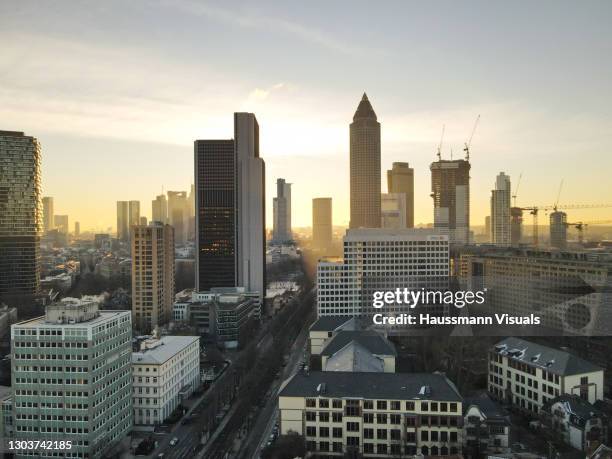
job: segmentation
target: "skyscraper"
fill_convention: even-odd
[[[6,294],[29,295],[38,293],[40,278],[40,237],[43,222],[41,182],[41,148],[37,138],[25,136],[23,132],[0,131],[0,297]]]
[[[510,211],[511,201],[511,186],[510,177],[501,172],[496,179],[495,189],[491,193],[491,242],[496,245],[503,246],[509,246],[511,242]]]
[[[287,183],[284,179],[280,178],[277,181],[277,196],[273,200],[273,240],[280,243],[292,240],[291,217],[291,184]]]
[[[233,287],[237,285],[236,248],[236,164],[233,140],[196,140],[194,145],[195,155],[196,219],[196,291],[207,291],[215,287]]]
[[[312,206],[313,218],[312,226],[313,236],[313,248],[316,250],[326,250],[331,246],[332,242],[332,198],[314,198]]]
[[[74,237],[77,238],[80,236],[80,221],[79,223],[78,221],[74,223]]]
[[[69,216],[67,215],[55,215],[54,218],[54,227],[61,233],[67,235],[69,232]]]
[[[550,214],[550,244],[552,248],[562,249],[563,250],[567,248],[567,213],[560,211],[556,210]]]
[[[175,285],[174,271],[175,267],[174,246],[174,229],[169,225],[153,221],[150,225],[136,225],[131,227],[132,290],[132,308],[134,315],[134,321],[139,330],[148,333],[158,325],[165,324],[170,320],[172,305],[174,301]]]
[[[165,224],[168,223],[168,206],[166,196],[164,194],[156,196],[152,203],[152,221],[157,221]]]
[[[364,93],[350,125],[350,228],[381,228],[381,149],[380,124],[366,94]]]
[[[42,201],[43,205],[43,231],[46,232],[54,228],[54,197],[43,197]]]
[[[13,427],[20,440],[53,442],[72,441],[72,446],[60,453],[66,457],[98,459],[111,456],[109,452],[121,442],[131,430],[133,425],[131,360],[132,332],[130,311],[98,311],[97,299],[85,298],[66,298],[47,307],[45,316],[14,324],[11,331],[11,367],[13,378]],[[39,454],[21,456],[18,452],[17,457],[60,457],[59,449],[55,452],[39,450]]]
[[[184,244],[187,239],[189,206],[187,194],[185,191],[168,191],[168,217],[170,225],[174,226],[175,234],[175,242],[180,245]]]
[[[234,140],[196,140],[194,146],[195,170],[196,218],[197,233],[196,242],[197,253],[196,262],[196,289],[200,292],[214,287],[233,286],[245,287],[248,291],[265,294],[265,163],[259,156],[259,128],[255,116],[250,113],[234,113]]]
[[[520,244],[522,237],[522,232],[523,210],[519,207],[511,207],[510,211],[511,219],[511,245],[516,247]]]
[[[129,201],[129,227],[140,224],[140,203],[141,202],[133,200]]]
[[[129,237],[129,203],[126,201],[117,201],[117,239],[123,241],[127,241]]]
[[[449,235],[450,243],[460,245],[469,243],[470,223],[470,194],[469,179],[470,163],[465,160],[440,160],[432,163],[430,167],[432,178],[432,195],[434,206],[434,227],[439,228]]]
[[[405,209],[406,215],[405,219],[407,228],[414,228],[414,170],[410,168],[408,163],[404,162],[394,162],[391,169],[387,171],[387,177],[388,193],[401,193],[405,195],[406,208]]]
[[[381,228],[394,229],[406,228],[406,194],[402,193],[389,193],[381,195]]]

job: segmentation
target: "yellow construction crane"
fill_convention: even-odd
[[[573,223],[568,222],[564,224],[568,227],[574,227],[578,232],[578,236],[579,244],[581,245],[583,244],[584,234],[583,234],[587,227],[587,226],[592,225],[608,224],[612,224],[612,220],[598,220],[594,221],[583,222],[581,221]]]
[[[470,148],[473,137],[479,122],[480,117],[480,113],[476,119],[470,136],[467,142],[465,142],[463,151],[465,152],[465,160],[469,162],[470,156]]]

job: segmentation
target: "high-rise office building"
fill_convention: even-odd
[[[142,226],[146,226],[148,223],[147,217],[146,216],[142,216],[141,215],[139,224]]]
[[[510,221],[511,241],[511,245],[515,247],[519,246],[521,242],[522,238],[522,230],[523,214],[523,210],[519,207],[511,207],[510,211],[511,223]]]
[[[485,217],[485,229],[486,241],[489,242],[491,241],[491,216],[489,215]]]
[[[312,205],[312,216],[313,220],[312,225],[313,249],[317,250],[328,250],[332,243],[332,198],[323,197],[325,198],[314,198]]]
[[[140,203],[141,202],[132,200],[133,201],[129,201],[129,214],[128,218],[129,222],[129,227],[133,226],[135,225],[139,225],[140,223]]]
[[[414,170],[410,168],[408,163],[404,162],[394,162],[391,169],[387,171],[387,175],[388,193],[401,193],[405,195],[405,220],[407,228],[414,228]]]
[[[189,220],[188,218],[189,206],[187,193],[184,191],[168,191],[168,217],[170,225],[174,226],[175,234],[175,242],[179,245],[184,244],[187,240],[188,224]]]
[[[59,233],[67,235],[69,232],[69,216],[67,215],[55,215],[54,218],[54,222],[55,230],[56,228],[59,232]]]
[[[43,231],[47,232],[54,229],[54,197],[42,197],[43,211]]]
[[[41,148],[37,138],[25,136],[23,132],[0,131],[0,296],[7,294],[28,295],[38,292],[40,280],[40,238],[43,221],[41,182]]]
[[[290,241],[292,240],[291,217],[291,184],[286,182],[284,179],[280,178],[277,181],[277,195],[273,200],[273,241],[280,243]]]
[[[78,221],[74,223],[74,237],[77,238],[80,236],[80,221],[79,223]]]
[[[364,93],[350,125],[350,228],[381,228],[381,147],[380,124],[366,94]]]
[[[157,326],[166,323],[170,320],[175,291],[175,283],[174,272],[175,268],[174,245],[174,229],[169,225],[157,222],[153,222],[147,226],[136,225],[131,227],[132,291],[132,307],[135,325],[142,331],[147,333]]]
[[[255,116],[250,113],[234,113],[234,140],[196,140],[194,146],[195,170],[196,218],[197,235],[196,240],[196,290],[203,291],[215,287],[244,287],[249,291],[265,295],[265,163],[259,156],[259,128]]]
[[[117,201],[116,205],[117,207],[117,239],[123,241],[127,241],[129,237],[129,205],[128,201]]]
[[[501,172],[496,179],[495,189],[491,193],[491,242],[496,245],[503,246],[509,246],[511,243],[511,220],[510,216],[511,196],[511,186],[510,177]]]
[[[166,197],[164,194],[156,196],[157,197],[152,202],[152,221],[157,221],[165,224],[168,223],[168,205]]]
[[[564,212],[556,210],[550,214],[550,244],[552,248],[562,249],[563,250],[567,248],[567,214]]]
[[[111,452],[130,432],[133,424],[131,359],[132,355],[132,336],[131,315],[129,311],[99,311],[96,299],[84,299],[66,298],[47,307],[45,316],[14,324],[11,328],[11,366],[13,378],[13,430],[18,439],[25,441],[72,441],[72,447],[62,452],[73,457],[97,459],[111,456]],[[46,455],[20,456],[21,457],[51,457]]]
[[[434,227],[448,233],[451,243],[461,245],[468,244],[470,231],[470,192],[469,179],[470,163],[465,160],[439,160],[432,163],[430,167],[432,178],[432,195],[434,206]]]
[[[406,228],[406,194],[402,193],[389,193],[381,195],[381,228],[393,229]]]

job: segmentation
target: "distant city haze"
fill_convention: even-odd
[[[151,219],[151,200],[170,189],[189,192],[194,176],[193,140],[232,138],[233,112],[253,112],[259,121],[261,154],[266,164],[267,227],[272,228],[272,199],[276,194],[276,179],[281,177],[292,184],[292,226],[312,225],[312,198],[333,197],[333,224],[349,224],[349,125],[365,91],[381,125],[381,193],[387,193],[387,172],[394,162],[407,162],[414,171],[414,224],[433,222],[430,164],[435,160],[443,123],[446,127],[441,157],[459,159],[478,113],[482,116],[471,145],[470,226],[483,226],[496,176],[504,170],[514,187],[522,173],[517,205],[554,205],[561,179],[565,179],[559,202],[580,204],[612,202],[609,175],[612,165],[612,107],[609,98],[612,2],[601,0],[584,4],[565,1],[519,2],[387,2],[374,10],[373,4],[350,1],[293,4],[266,1],[233,6],[184,0],[175,1],[37,2],[25,0],[0,3],[0,130],[17,130],[37,138],[42,147],[42,195],[53,197],[54,212],[80,224],[80,231],[116,229],[116,201],[140,200],[140,215]],[[609,219],[610,209],[568,210],[569,221]]]

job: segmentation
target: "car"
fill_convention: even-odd
[[[163,453],[159,453],[157,457],[159,459],[163,459],[165,456],[165,454]]]
[[[174,446],[178,444],[179,441],[177,437],[175,437],[169,442],[170,446]]]

